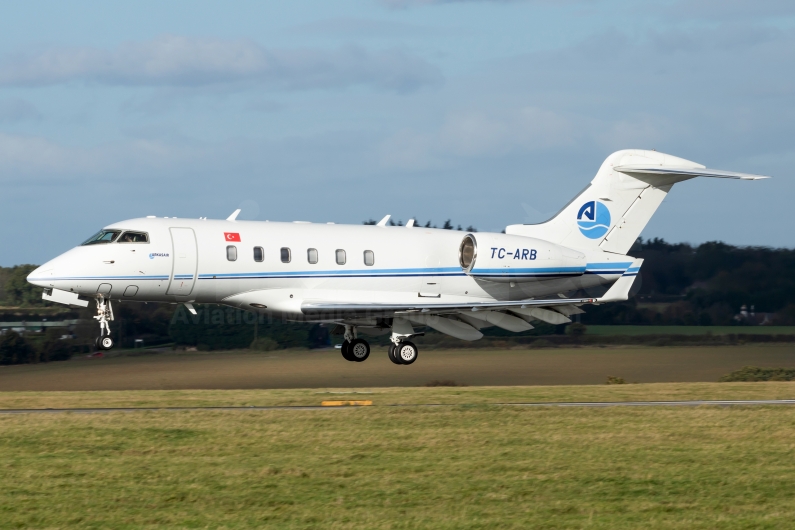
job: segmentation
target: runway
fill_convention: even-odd
[[[8,409],[0,410],[0,414],[41,414],[68,413],[91,414],[119,412],[161,412],[168,411],[172,412],[187,411],[260,411],[283,410],[338,410],[354,408],[375,407],[402,408],[432,407],[489,406],[522,407],[569,407],[592,408],[625,407],[686,407],[709,406],[731,407],[738,406],[791,405],[795,405],[795,399],[783,399],[781,400],[702,400],[680,401],[635,401],[613,402],[539,402],[517,403],[484,403],[470,404],[466,403],[452,404],[410,404],[358,405],[274,406],[182,407],[139,407],[117,408],[57,408],[35,409]]]

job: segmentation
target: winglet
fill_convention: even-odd
[[[230,221],[235,221],[237,217],[241,211],[241,209],[237,209],[225,220]]]
[[[377,223],[377,226],[386,226],[386,225],[392,215],[388,214]]]
[[[643,259],[636,259],[628,269],[624,273],[609,289],[602,297],[597,299],[596,303],[612,302],[617,301],[624,301],[628,299],[630,290],[639,271]]]

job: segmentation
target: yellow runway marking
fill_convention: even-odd
[[[321,405],[324,406],[370,406],[374,403],[370,400],[333,400],[331,401],[322,401]]]

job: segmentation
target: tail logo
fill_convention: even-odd
[[[577,224],[582,234],[589,239],[598,239],[606,235],[610,227],[611,221],[611,216],[608,208],[604,203],[597,201],[589,201],[582,206],[579,211],[577,217]]]

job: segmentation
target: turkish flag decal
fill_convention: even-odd
[[[225,232],[224,234],[225,238],[226,241],[231,242],[241,242],[241,238],[239,233],[229,233]]]

